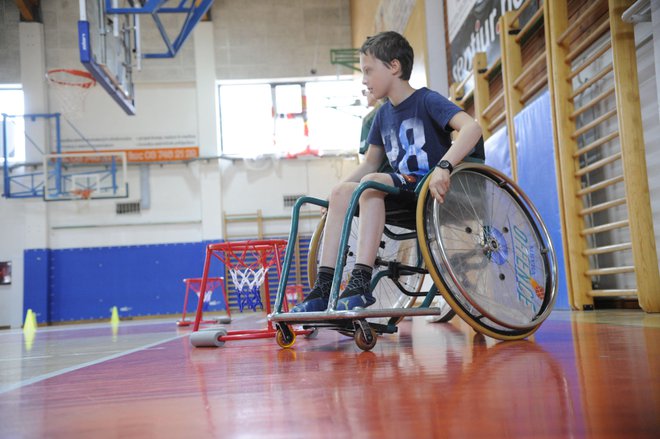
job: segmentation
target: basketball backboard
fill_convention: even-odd
[[[142,58],[174,58],[200,20],[205,18],[214,0],[80,0],[80,20],[78,24],[80,58],[83,65],[129,115],[135,114],[133,67],[140,71]],[[163,41],[164,51],[156,53],[142,53],[140,41],[141,26],[139,18],[141,15],[153,19],[146,22],[152,26],[145,28],[149,36],[159,35]],[[175,37],[171,37],[168,27],[173,27]],[[168,15],[172,20],[164,19]]]
[[[127,167],[126,152],[88,152],[81,153],[46,154],[43,159],[44,169],[44,188],[43,195],[45,201],[51,201],[89,199],[128,198]]]
[[[114,14],[110,15],[105,12],[105,0],[80,0],[80,19],[78,26],[80,61],[96,80],[120,106],[129,115],[135,115],[134,88],[132,76],[133,66],[138,64],[141,56],[139,49],[139,16],[132,14]]]

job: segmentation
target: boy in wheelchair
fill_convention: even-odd
[[[353,192],[361,182],[373,181],[411,191],[430,172],[429,192],[437,200],[442,203],[450,185],[450,175],[454,167],[467,156],[484,160],[484,151],[481,127],[467,113],[438,93],[425,88],[414,89],[409,83],[414,57],[413,50],[408,41],[398,33],[389,31],[367,38],[360,50],[360,63],[363,74],[363,83],[376,99],[388,98],[377,112],[368,137],[369,146],[364,161],[345,180],[334,187],[330,195],[322,251],[315,285],[305,300],[293,308],[291,312],[310,312],[326,310],[329,298],[344,218]],[[349,310],[368,307],[376,302],[370,290],[373,266],[385,224],[385,192],[371,189],[363,193],[359,201],[360,220],[359,225],[356,263],[345,288],[338,297],[337,310]],[[395,173],[377,172],[386,157]],[[452,130],[458,132],[452,144]]]

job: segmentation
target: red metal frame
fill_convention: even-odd
[[[187,278],[182,280],[186,285],[186,289],[184,299],[182,317],[177,323],[178,326],[188,326],[192,324],[193,320],[186,320],[187,308],[188,301],[190,290],[201,295],[201,284],[203,280],[202,278]],[[221,287],[227,316],[231,318],[231,312],[230,312],[228,299],[223,277],[212,277],[207,279],[207,283],[211,284],[206,286],[209,290],[214,291],[219,286]],[[216,323],[216,320],[202,320],[200,324],[207,324]]]
[[[282,257],[288,241],[279,239],[271,239],[269,240],[229,241],[223,243],[209,244],[206,249],[206,254],[200,290],[205,291],[211,262],[215,257],[230,268],[234,267],[253,268],[246,260],[248,255],[256,255],[258,260],[257,265],[268,268],[274,265],[277,270],[278,280],[281,275],[281,265]],[[220,341],[268,338],[274,337],[277,332],[269,320],[265,329],[228,331],[227,335],[220,337]],[[193,331],[197,332],[202,321],[203,308],[203,295],[200,294]],[[268,275],[265,276],[264,286],[266,313],[271,315],[270,293],[269,288]],[[297,334],[309,334],[311,330],[293,330]],[[226,292],[226,282],[224,286]]]

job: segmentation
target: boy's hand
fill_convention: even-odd
[[[441,169],[436,167],[430,176],[429,187],[429,191],[431,195],[435,199],[442,204],[444,202],[444,198],[449,189],[450,185],[450,175],[449,171],[445,169]]]

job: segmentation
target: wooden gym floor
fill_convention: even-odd
[[[350,338],[323,329],[316,340],[298,339],[293,348],[282,350],[273,339],[228,342],[221,348],[192,348],[188,341],[189,328],[177,328],[173,320],[121,322],[114,332],[110,323],[40,328],[29,338],[18,330],[0,331],[0,438],[159,438],[208,437],[233,438],[442,437],[475,438],[660,438],[660,316],[629,310],[578,313],[555,311],[530,341],[499,342],[477,335],[457,318],[448,324],[428,323],[423,317],[401,322],[399,334],[382,336],[372,352],[361,352]],[[258,329],[266,326],[263,314],[245,314],[235,319],[228,329]]]

